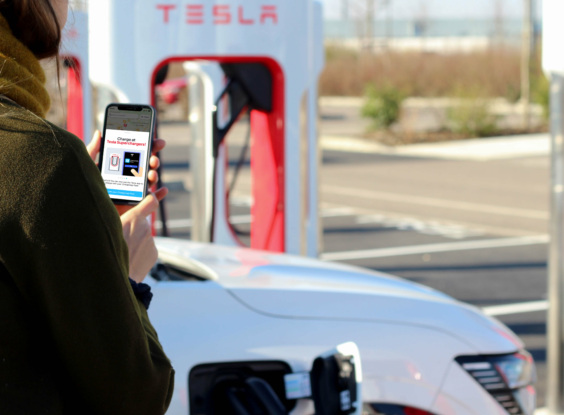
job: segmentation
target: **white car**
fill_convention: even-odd
[[[258,377],[268,382],[289,414],[314,414],[313,402],[308,399],[287,399],[284,384],[284,374],[310,371],[315,357],[343,342],[354,342],[358,347],[362,364],[362,398],[364,414],[409,415],[446,415],[533,414],[535,405],[534,363],[521,342],[508,328],[474,308],[436,291],[392,276],[354,267],[288,255],[166,238],[157,238],[160,262],[147,279],[155,294],[148,314],[176,371],[174,396],[167,415],[234,414],[271,414],[266,410],[236,408],[232,394],[245,392],[244,380],[250,377]]]

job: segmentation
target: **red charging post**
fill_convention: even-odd
[[[280,252],[285,252],[285,171],[284,142],[285,138],[284,113],[284,79],[282,71],[279,66],[267,61],[265,64],[270,71],[273,81],[273,94],[272,111],[268,113],[256,111],[251,111],[251,135],[252,139],[251,154],[251,167],[253,204],[251,208],[251,213],[253,220],[251,224],[251,248]]]
[[[83,96],[83,90],[81,80],[81,66],[79,61],[74,58],[67,58],[66,61],[68,67],[67,72],[67,130],[79,137],[84,141],[84,119]]]
[[[66,126],[68,130],[80,138],[88,145],[92,134],[92,99],[89,72],[89,32],[88,15],[85,4],[80,2],[74,2],[72,6],[73,10],[72,14],[63,30],[63,36],[62,49],[60,55],[65,63],[67,79],[67,93]]]

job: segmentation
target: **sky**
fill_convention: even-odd
[[[376,15],[384,18],[388,12],[396,19],[411,19],[424,15],[428,18],[494,18],[497,9],[504,18],[518,18],[522,16],[525,0],[374,0],[375,4]],[[324,7],[324,14],[326,19],[338,19],[341,15],[341,5],[347,1],[351,9],[356,9],[360,14],[369,0],[321,0]],[[536,4],[535,9],[540,10],[540,0],[532,0]]]

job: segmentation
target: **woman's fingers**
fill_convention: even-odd
[[[157,170],[160,165],[160,160],[155,154],[162,150],[166,145],[166,140],[156,138],[153,142],[152,155],[149,161],[149,165],[150,169],[148,173],[148,181],[150,186],[157,184],[158,180],[158,175]]]
[[[154,138],[152,146],[152,154],[155,154],[162,150],[166,145],[166,141],[162,139],[158,138]]]
[[[157,170],[150,170],[148,174],[148,179],[149,185],[150,187],[158,183],[158,173],[155,171]]]
[[[159,202],[164,199],[164,198],[168,193],[168,188],[164,187],[163,187],[161,188],[160,188],[154,192],[153,193],[154,196]]]

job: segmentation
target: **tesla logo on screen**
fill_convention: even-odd
[[[230,5],[215,5],[206,7],[202,4],[188,4],[182,9],[173,4],[166,4],[157,4],[156,8],[162,13],[163,23],[168,24],[172,16],[175,17],[176,13],[182,13],[185,18],[185,23],[191,25],[198,25],[206,23],[210,18],[213,25],[226,25],[230,24],[251,25],[271,23],[278,24],[278,15],[276,5],[262,5],[259,10],[248,10],[243,6],[233,7]]]

